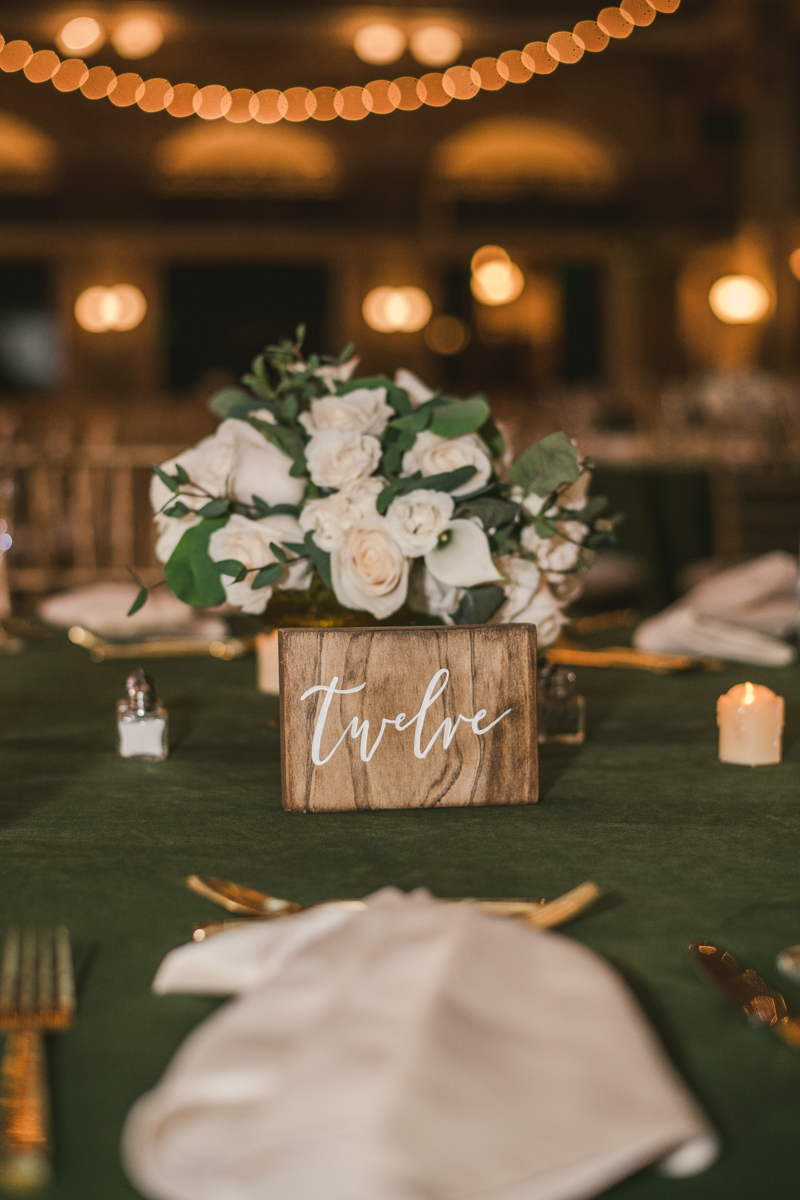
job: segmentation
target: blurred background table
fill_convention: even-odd
[[[718,1166],[692,1181],[668,1182],[647,1171],[610,1192],[617,1200],[727,1200],[744,1195],[791,1196],[800,1170],[800,1057],[766,1032],[753,1031],[694,974],[686,947],[697,936],[717,939],[782,990],[800,1009],[800,987],[776,975],[775,953],[800,939],[798,776],[800,772],[800,670],[756,670],[752,677],[787,697],[785,762],[757,770],[720,765],[716,759],[715,700],[750,669],[656,677],[639,672],[583,670],[579,683],[587,698],[588,732],[584,746],[541,748],[542,800],[536,807],[320,816],[287,815],[281,810],[277,700],[256,693],[254,661],[180,660],[152,664],[172,722],[172,754],[164,764],[131,763],[116,757],[113,703],[122,691],[125,663],[91,664],[84,652],[59,640],[0,660],[0,740],[4,778],[0,806],[0,906],[4,923],[66,923],[73,933],[79,969],[79,1014],[76,1029],[51,1045],[57,1171],[53,1200],[127,1200],[135,1195],[120,1168],[118,1146],[123,1118],[136,1097],[154,1084],[184,1037],[217,1005],[201,997],[152,997],[149,983],[164,953],[190,937],[194,923],[214,919],[220,911],[184,889],[184,878],[193,871],[230,878],[304,903],[367,893],[382,886],[425,887],[442,896],[554,896],[591,877],[616,899],[567,928],[566,934],[597,950],[623,973],[721,1132],[726,1147]]]

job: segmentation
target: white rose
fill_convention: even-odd
[[[549,538],[543,538],[538,535],[533,525],[525,526],[520,535],[520,542],[524,549],[535,554],[538,566],[545,571],[563,572],[573,570],[578,562],[582,543],[589,532],[589,527],[581,521],[556,521],[557,534]]]
[[[163,514],[156,515],[155,520],[158,535],[154,550],[155,555],[158,560],[164,563],[168,561],[186,531],[201,522],[202,518],[192,513],[180,518],[168,517]]]
[[[299,420],[311,435],[328,430],[339,430],[376,435],[382,434],[389,420],[397,414],[386,402],[386,387],[373,389],[361,388],[339,396],[333,396],[311,400],[310,411],[300,414]]]
[[[447,523],[445,530],[448,538],[425,555],[425,564],[430,573],[444,586],[465,588],[502,579],[493,562],[487,537],[480,526],[471,520],[456,519]]]
[[[444,530],[452,515],[454,504],[452,496],[446,493],[422,489],[417,489],[403,496],[398,497],[391,503],[386,514],[387,526],[404,553],[413,558],[426,554],[436,546],[439,536]]]
[[[277,419],[272,411],[264,408],[248,413],[247,421],[256,420],[272,425],[277,425]]]
[[[340,604],[355,611],[368,611],[378,619],[383,619],[402,606],[407,595],[409,564],[396,542],[386,531],[384,519],[376,518],[376,522],[351,529],[347,536],[333,551],[331,557],[331,572],[334,592]]]
[[[270,548],[270,543],[302,542],[302,534],[298,521],[287,515],[276,515],[254,521],[235,513],[224,526],[214,532],[209,539],[209,554],[213,562],[236,559],[249,569],[264,567],[278,561]],[[245,613],[258,614],[263,612],[272,594],[273,586],[252,590],[253,575],[236,584],[231,577],[222,574],[221,578],[228,602],[241,608]],[[277,586],[281,588],[301,588],[307,585],[311,570],[306,559],[286,565]]]
[[[472,434],[456,438],[443,438],[427,430],[418,435],[414,445],[404,454],[402,462],[402,473],[407,476],[419,471],[425,476],[446,473],[465,466],[474,466],[478,469],[469,481],[452,491],[452,496],[458,496],[468,494],[484,486],[488,481],[492,472],[491,462],[487,449],[481,439]]]
[[[230,442],[232,449],[232,459],[228,484],[228,495],[242,503],[252,505],[252,496],[256,495],[270,505],[300,503],[305,491],[306,479],[291,476],[292,459],[267,440],[265,436],[246,421],[228,419],[220,425],[217,436]],[[217,494],[225,495],[224,486]]]
[[[510,582],[505,585],[507,600],[491,619],[491,624],[516,623],[531,623],[537,626],[537,642],[540,647],[551,645],[556,641],[561,629],[567,620],[562,611],[562,604],[552,592],[541,576],[535,564],[520,558],[511,556],[500,560],[500,565]]]
[[[325,551],[332,551],[352,527],[378,518],[376,500],[384,486],[384,480],[378,477],[370,477],[349,485],[327,498],[307,502],[300,513],[300,523],[303,530],[313,532],[315,544]]]
[[[400,368],[395,373],[394,382],[396,386],[406,391],[413,407],[417,407],[433,397],[436,393],[426,385],[412,372],[405,368]]]
[[[174,477],[176,465],[182,465],[192,481],[175,497],[192,509],[201,508],[212,497],[223,497],[227,495],[245,504],[251,504],[253,494],[257,495],[270,505],[282,503],[299,504],[305,491],[305,479],[289,476],[292,460],[269,442],[262,434],[246,421],[230,418],[221,423],[215,434],[202,440],[196,446],[161,465],[164,471]],[[151,485],[151,502],[156,513],[174,496],[158,477],[154,475]]]
[[[320,366],[312,373],[324,382],[332,394],[335,390],[335,382],[348,382],[359,362],[359,357],[355,356],[343,364],[328,364]],[[294,374],[305,370],[307,365],[303,362],[289,364],[286,368],[288,372]]]
[[[422,562],[415,562],[412,567],[409,583],[408,596],[408,604],[413,611],[442,617],[447,624],[453,624],[452,615],[458,608],[464,593],[464,589],[446,586],[430,573]]]
[[[319,487],[339,488],[371,475],[380,461],[381,447],[378,439],[370,435],[347,431],[329,430],[314,435],[306,447],[306,457],[312,481]]]

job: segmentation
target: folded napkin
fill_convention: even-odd
[[[670,1175],[696,1174],[717,1157],[717,1142],[707,1120],[665,1057],[651,1029],[621,980],[600,957],[570,939],[483,914],[470,904],[445,904],[420,891],[407,896],[388,888],[369,898],[362,912],[331,904],[180,948],[166,957],[154,980],[155,991],[238,992],[238,997],[204,1022],[183,1044],[157,1087],[138,1101],[128,1116],[123,1138],[124,1163],[135,1186],[154,1200],[575,1200],[597,1195],[617,1180],[661,1158]]]
[[[636,648],[644,651],[681,654],[712,655],[736,661],[771,666],[784,666],[795,660],[796,652],[779,638],[796,628],[798,612],[798,564],[794,556],[782,551],[776,551],[744,564],[723,571],[696,585],[679,601],[638,627],[632,639]]]
[[[131,617],[126,616],[140,589],[133,583],[111,583],[93,584],[52,595],[39,604],[38,613],[44,620],[61,627],[82,626],[103,639],[135,639],[143,636],[176,635],[215,639],[227,636],[227,626],[220,617],[203,616],[190,606],[181,601],[164,586],[150,592],[147,603]]]

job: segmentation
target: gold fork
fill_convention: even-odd
[[[74,980],[69,935],[65,927],[52,930],[10,929],[6,936],[0,979],[0,1029],[6,1032],[5,1050],[0,1068],[0,1114],[2,1118],[2,1142],[0,1146],[0,1184],[6,1191],[20,1193],[42,1188],[51,1181],[49,1134],[50,1120],[43,1033],[65,1030],[71,1025],[75,1008]]]

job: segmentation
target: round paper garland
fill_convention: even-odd
[[[118,75],[108,66],[87,67],[81,59],[61,60],[53,50],[34,51],[26,40],[5,42],[0,34],[0,70],[9,73],[21,70],[32,83],[51,81],[60,92],[80,90],[88,100],[107,98],[117,107],[137,106],[146,113],[165,111],[181,119],[195,114],[208,121],[224,117],[233,124],[254,120],[265,125],[284,119],[296,123],[312,118],[325,122],[339,117],[356,122],[371,113],[386,114],[396,110],[412,111],[424,105],[440,108],[454,99],[469,100],[482,90],[497,91],[508,83],[525,83],[535,74],[551,74],[560,63],[576,63],[586,51],[594,53],[604,50],[611,38],[627,38],[636,26],[650,25],[658,13],[673,13],[681,0],[622,0],[621,6],[604,8],[595,20],[580,21],[572,31],[556,31],[548,40],[528,43],[522,51],[508,49],[496,58],[482,56],[470,66],[450,66],[443,74],[434,71],[419,78],[408,76],[371,82],[365,87],[349,86],[339,90],[332,87],[265,89],[256,93],[243,87],[232,91],[217,83],[200,88],[190,82],[174,85],[162,77],[145,80],[134,71]]]

